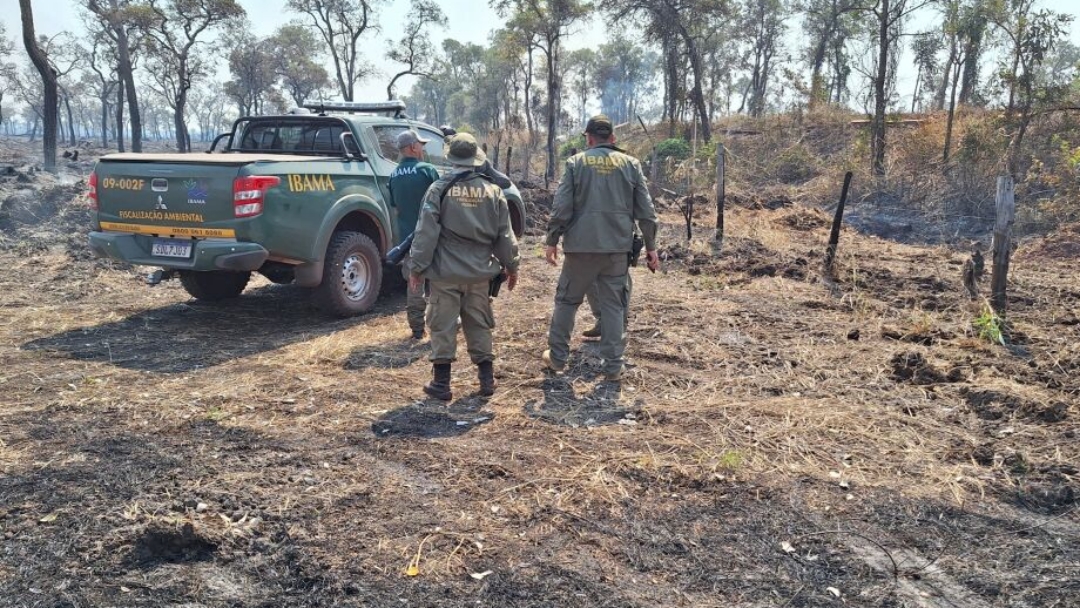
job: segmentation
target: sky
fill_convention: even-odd
[[[431,30],[432,37],[437,43],[446,38],[486,45],[491,32],[502,26],[503,21],[489,5],[487,0],[436,0],[448,17],[448,28]],[[36,28],[40,34],[51,35],[64,31],[80,34],[85,30],[76,0],[32,0]],[[383,71],[392,73],[393,64],[389,64],[383,59],[386,49],[386,40],[401,38],[409,5],[408,0],[391,0],[380,8],[379,23],[382,31],[376,39],[368,38],[363,47],[370,55],[374,55],[376,64],[384,64]],[[254,35],[261,37],[269,35],[278,27],[289,21],[308,17],[286,11],[286,0],[237,0],[246,9]],[[9,38],[16,38],[21,30],[20,13],[17,0],[0,0],[0,21],[5,24]],[[357,100],[385,100],[385,89],[389,77],[373,78],[358,85]],[[570,49],[588,45],[585,39],[593,28],[587,25],[570,44]],[[400,94],[406,93],[412,85],[411,76],[399,80],[396,89]],[[227,65],[220,76],[224,79],[228,78]],[[328,71],[333,68],[327,63]]]
[[[485,0],[437,0],[448,17],[448,28],[431,32],[437,43],[446,37],[465,42],[487,44],[491,32],[500,27],[503,21]],[[81,35],[84,28],[76,0],[32,0],[38,32],[49,36],[65,30]],[[363,47],[385,71],[391,73],[394,66],[383,59],[387,39],[400,37],[409,5],[408,0],[391,0],[380,9],[379,20],[382,31],[376,39],[369,38]],[[237,0],[247,10],[253,33],[258,36],[270,35],[278,26],[301,16],[285,11],[286,0]],[[568,41],[569,49],[596,46],[605,41],[602,25],[595,19],[580,28]],[[1075,20],[1070,31],[1072,43],[1080,45],[1080,0],[1042,0],[1040,6],[1073,15]],[[18,0],[0,0],[0,21],[5,24],[9,37],[15,38],[21,29]],[[384,100],[388,76],[372,78],[359,84],[356,99],[361,100]],[[902,60],[898,86],[901,96],[909,99],[914,83],[914,71],[908,53]],[[788,52],[797,53],[802,47],[798,25],[793,23],[788,42]],[[411,77],[407,77],[398,81],[397,92],[404,95],[412,85]],[[928,28],[933,24],[916,23],[911,29]],[[219,78],[228,79],[228,73],[224,63]]]

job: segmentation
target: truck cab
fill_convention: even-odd
[[[379,294],[386,252],[408,235],[396,233],[395,209],[389,204],[388,180],[399,159],[395,143],[398,132],[412,128],[431,141],[426,146],[427,160],[444,172],[451,169],[444,156],[442,134],[437,128],[404,117],[402,102],[361,103],[337,102],[311,105],[287,115],[241,117],[230,132],[217,136],[207,153],[177,154],[112,154],[101,157],[90,179],[90,196],[97,209],[95,229],[89,235],[91,247],[99,255],[135,264],[161,267],[154,277],[178,276],[186,290],[198,300],[219,300],[240,295],[254,271],[277,283],[293,283],[312,288],[316,305],[334,315],[349,316],[369,311]],[[515,234],[523,234],[525,216],[520,194],[512,185],[505,189]]]

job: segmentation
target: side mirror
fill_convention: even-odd
[[[339,135],[343,152],[345,157],[351,160],[356,160],[360,162],[364,162],[368,160],[367,156],[360,150],[353,133],[344,131]]]

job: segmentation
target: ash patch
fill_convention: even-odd
[[[1063,401],[1052,401],[1048,403],[1039,403],[1016,395],[1001,391],[987,389],[969,390],[965,396],[965,400],[968,406],[980,419],[993,421],[1017,415],[1045,423],[1056,423],[1065,420],[1068,416],[1069,409],[1068,404]]]
[[[915,351],[906,351],[898,353],[891,358],[890,363],[894,380],[901,382],[906,382],[917,385],[926,385],[947,382],[947,375],[939,370],[926,359],[922,353]]]
[[[758,240],[744,237],[727,237],[721,250],[713,244],[711,251],[701,251],[693,250],[678,242],[660,249],[659,254],[664,263],[671,268],[684,268],[687,274],[708,276],[742,274],[741,280],[736,278],[735,283],[747,283],[755,278],[768,277],[780,277],[797,280],[805,280],[809,273],[809,262],[803,257],[792,257],[770,249]]]
[[[146,529],[136,540],[130,559],[131,565],[142,568],[149,568],[164,563],[177,563],[203,561],[212,559],[217,548],[217,544],[198,535],[191,523],[185,523],[182,527],[176,528],[153,525]]]

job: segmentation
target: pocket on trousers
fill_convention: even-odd
[[[429,327],[433,326],[434,318],[439,300],[439,295],[436,293],[431,293],[427,299],[427,305],[425,311],[425,321]]]

